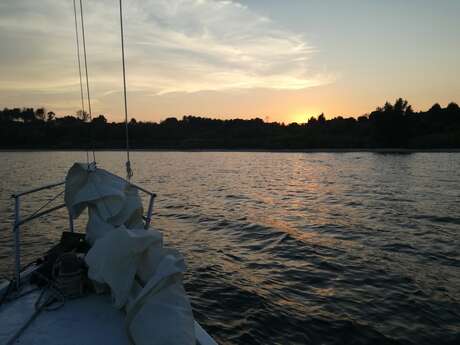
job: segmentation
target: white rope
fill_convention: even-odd
[[[124,50],[124,38],[123,23],[123,19],[122,0],[119,0],[120,24],[121,47],[122,57],[123,80],[124,102],[125,124],[126,151],[127,159],[126,164],[126,168],[127,180],[129,181],[133,175],[133,172],[131,167],[130,154],[129,139],[128,116],[127,96],[126,83],[125,55]]]

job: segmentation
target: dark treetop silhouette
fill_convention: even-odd
[[[393,104],[387,103],[369,114],[354,118],[344,118],[340,116],[327,121],[322,113],[317,119],[313,117],[303,124],[267,123],[258,118],[249,120],[236,119],[232,120],[213,119],[193,116],[184,116],[181,120],[171,117],[159,123],[149,122],[139,122],[134,119],[129,123],[130,135],[133,148],[144,149],[154,148],[177,149],[352,149],[395,148],[422,149],[445,149],[460,148],[460,107],[452,102],[444,109],[437,103],[425,112],[414,112],[408,102],[400,98]],[[53,112],[46,112],[44,108],[5,109],[0,114],[0,148],[5,149],[51,148],[56,149],[84,149],[92,141],[95,147],[101,149],[115,149],[124,147],[124,123],[108,123],[103,115],[94,118],[90,122],[86,113],[79,111],[76,116],[57,117]]]

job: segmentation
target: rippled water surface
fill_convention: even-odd
[[[186,257],[188,270],[185,282],[193,304],[196,317],[220,344],[460,344],[460,153],[423,153],[400,155],[364,153],[306,153],[134,152],[133,156],[135,181],[158,193],[153,225],[164,231],[167,245],[179,248]],[[0,268],[5,274],[11,270],[11,222],[12,202],[9,196],[12,192],[63,179],[72,162],[85,160],[82,152],[51,152],[15,153],[1,152],[1,189],[0,212]],[[23,228],[24,248],[23,262],[28,262],[54,242],[68,224],[63,212]],[[118,152],[96,153],[100,167],[123,174],[123,154]],[[55,192],[46,192],[23,203],[24,214],[32,211]],[[81,232],[84,228],[82,220],[77,224]]]

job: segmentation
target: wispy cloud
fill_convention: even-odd
[[[253,12],[242,4],[228,0],[125,0],[125,24],[128,80],[130,91],[141,93],[147,96],[176,92],[220,91],[232,89],[264,88],[290,90],[301,89],[332,82],[331,76],[309,69],[309,61],[316,51],[302,36],[281,28],[270,19]],[[59,0],[5,0],[0,5],[0,45],[2,49],[0,56],[0,91],[8,93],[21,91],[25,95],[29,92],[52,93],[56,99],[68,97],[73,92],[78,97],[78,78],[76,74],[75,51],[72,2]],[[92,88],[97,100],[120,90],[120,50],[117,0],[103,0],[99,1],[84,1],[85,6],[89,67]]]

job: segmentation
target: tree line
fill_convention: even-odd
[[[323,113],[317,117],[312,117],[302,124],[296,123],[287,124],[275,122],[265,122],[259,118],[247,120],[239,119],[226,120],[184,115],[181,120],[171,116],[160,123],[131,120],[129,126],[131,147],[135,149],[308,149],[369,149],[378,148],[445,149],[460,148],[460,107],[454,102],[443,108],[438,104],[434,104],[428,111],[415,112],[406,100],[399,98],[393,104],[388,102],[370,113],[356,118],[339,116],[327,120]],[[100,115],[90,120],[87,113],[80,111],[73,115],[57,117],[55,113],[41,108],[6,108],[0,111],[0,149],[84,149],[91,145],[99,149],[116,149],[125,147],[125,123],[108,122],[104,115]]]

